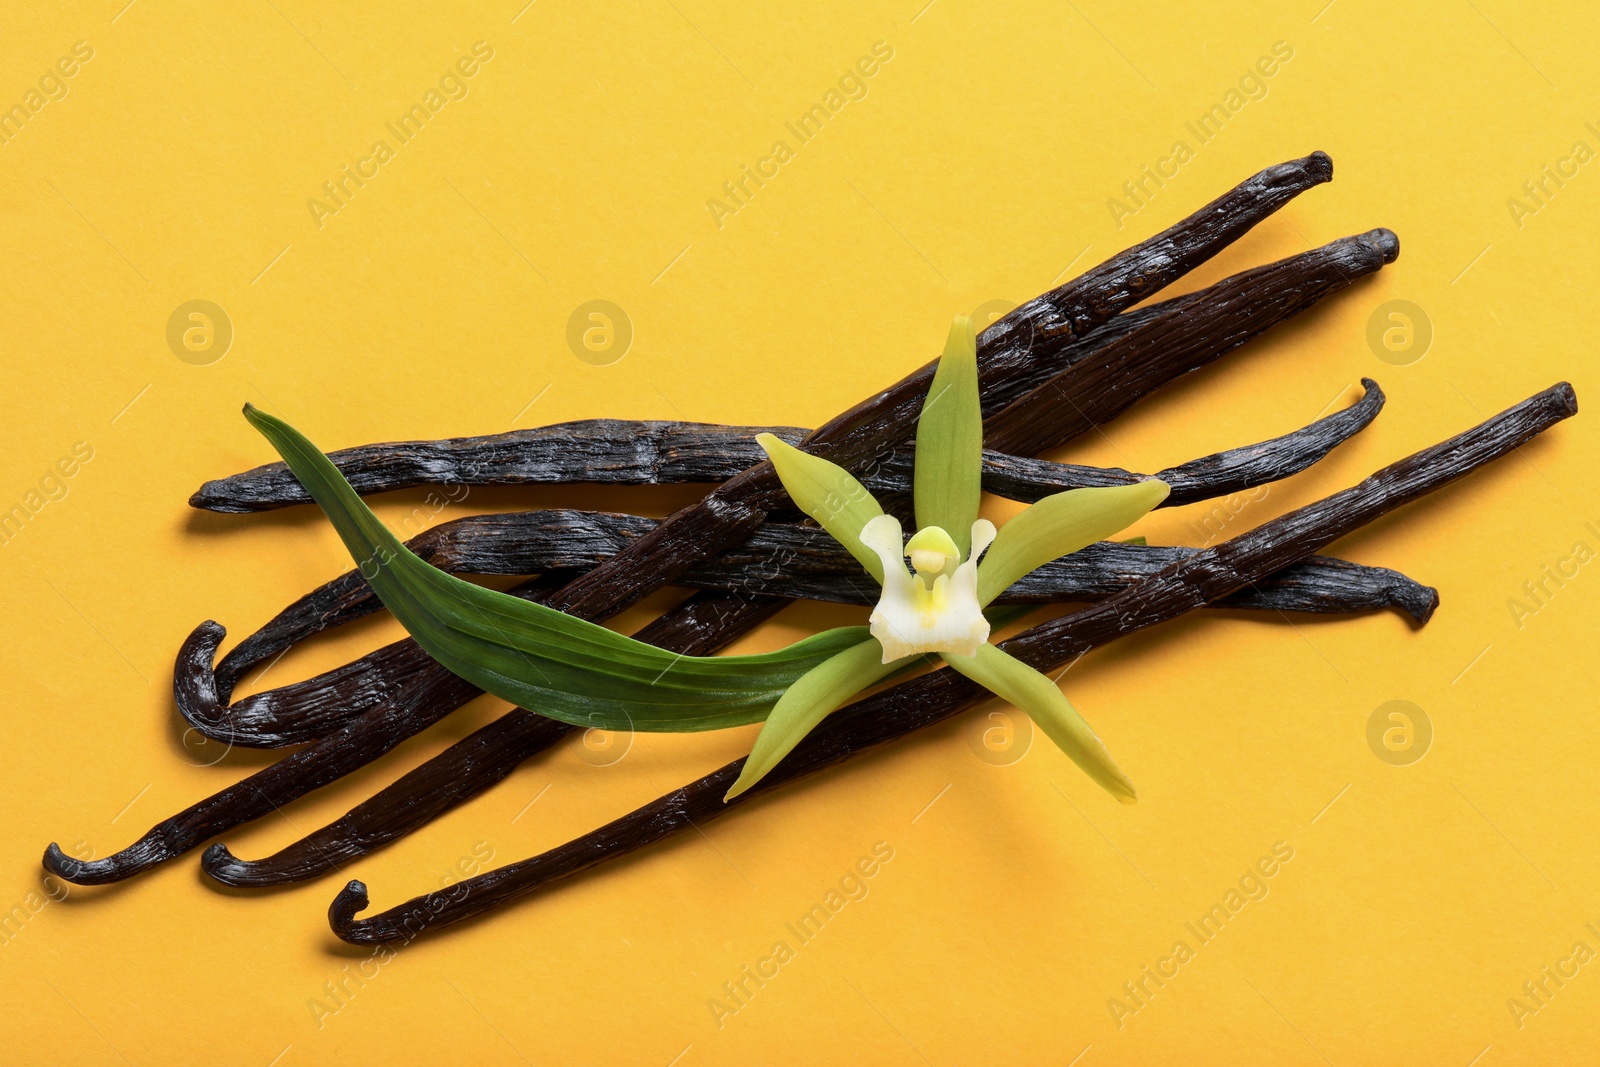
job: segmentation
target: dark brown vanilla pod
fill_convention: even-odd
[[[381,608],[352,572],[305,597],[236,647],[213,672],[211,662],[224,630],[207,622],[192,635],[180,656],[174,690],[181,715],[202,735],[237,746],[273,748],[305,743],[339,728],[378,701],[409,693],[414,684],[432,684],[433,669],[402,640],[325,674],[228,702],[233,683],[243,672],[320,630],[359,618]],[[794,598],[871,605],[876,599],[857,562],[817,527],[769,523],[749,542],[687,572],[679,581],[725,595],[703,605],[696,625],[713,636],[721,619],[760,607],[769,617]],[[1216,607],[1280,613],[1348,614],[1397,608],[1418,624],[1428,621],[1438,604],[1438,591],[1396,571],[1317,555],[1217,602]],[[998,599],[1001,605],[1095,600],[1108,596],[1198,550],[1192,548],[1103,542],[1047,565],[1015,584]],[[518,549],[541,553],[550,546],[538,533],[553,527],[527,524],[516,530],[517,548],[496,542],[495,563],[539,562],[539,557],[518,558]],[[586,531],[604,531],[606,523],[639,527],[623,536],[636,536],[652,522],[635,516],[581,514]],[[538,512],[504,517],[522,520],[546,519],[566,513]],[[457,567],[443,552],[432,562],[451,571]],[[302,607],[307,602],[333,604],[329,610]],[[612,549],[604,541],[595,548],[597,558]],[[471,528],[483,516],[455,521]],[[658,644],[646,630],[635,636]]]
[[[1364,394],[1357,403],[1276,438],[1211,454],[1147,475],[1114,468],[1100,468],[1035,459],[988,450],[984,451],[984,488],[997,495],[1024,503],[1033,503],[1044,496],[1067,489],[1133,484],[1150,476],[1166,482],[1172,489],[1160,507],[1179,506],[1233,494],[1283,479],[1306,470],[1375,419],[1386,400],[1375,380],[1362,378]],[[1013,414],[1020,418],[1026,413],[1018,408]]]
[[[730,426],[687,422],[592,419],[483,436],[371,444],[334,451],[328,455],[361,495],[429,485],[468,486],[584,483],[618,485],[708,484],[723,481],[766,460],[754,436],[765,431],[796,445],[812,430],[793,427]],[[993,386],[991,406],[997,407],[1032,390],[1072,363],[1088,357],[1158,316],[1182,312],[1192,299],[1186,296],[1124,313],[1081,339],[1071,339],[1051,348],[1052,355]],[[192,507],[227,513],[251,513],[311,502],[309,495],[282,461],[204,483],[188,500]],[[864,481],[877,493],[910,492],[910,449],[902,446],[883,462],[884,474],[866,471]]]
[[[480,694],[481,690],[443,669],[410,679],[400,701],[385,695],[357,716],[314,739],[306,747],[157,824],[131,846],[102,859],[83,861],[68,856],[52,842],[42,860],[47,871],[76,884],[105,884],[126,879],[183,854],[212,838],[270,813],[370,763]],[[690,655],[707,651],[706,611],[717,595],[692,598],[684,611],[668,612],[637,636],[660,647]],[[726,645],[769,618],[773,610],[766,601],[747,598],[744,606],[722,601],[717,640]],[[539,726],[520,737],[526,758],[557,742],[571,730],[563,724],[539,717]],[[214,648],[223,628],[208,622],[193,633],[178,656],[180,675],[199,649]],[[555,573],[526,584],[525,596],[535,600],[569,579],[567,573]],[[479,793],[494,783],[489,779],[476,787]]]
[[[443,669],[408,638],[387,645],[335,669],[302,681],[268,690],[231,704],[221,691],[211,665],[226,631],[220,624],[207,620],[194,630],[179,649],[174,668],[175,706],[186,723],[200,735],[233,747],[276,748],[312,743],[341,729],[368,712],[391,705],[415,709],[435,698],[449,702],[452,711],[481,692]],[[523,586],[508,591],[521,594]]]
[[[630,515],[562,511],[465,517],[434,528],[410,545],[423,558],[449,573],[522,574],[596,566],[654,527],[656,521]],[[747,542],[686,570],[677,582],[688,587],[769,597],[864,605],[876,604],[879,593],[853,557],[817,526],[768,522]],[[1252,593],[1220,605],[1264,610],[1343,614],[1394,607],[1423,623],[1436,605],[1437,592],[1397,572],[1318,557],[1295,571],[1270,577]],[[186,687],[199,683],[216,689],[201,718],[214,723],[242,674],[314,635],[383,609],[357,571],[350,571],[304,596],[234,647],[217,666],[213,680],[196,676]],[[1193,548],[1107,542],[1092,546],[1047,565],[1003,594],[998,603],[1073,602],[1100,598],[1158,570]],[[230,733],[233,743],[250,745],[249,739]]]
[[[259,887],[306,880],[338,868],[340,864],[367,855],[411,833],[503,780],[512,770],[577,728],[516,708],[423,763],[340,818],[261,860],[238,859],[223,843],[214,844],[202,855],[201,868],[218,881],[238,887]],[[701,592],[635,634],[636,638],[691,655],[713,654],[781,609],[788,602],[777,598]]]
[[[581,483],[627,485],[705,483],[720,482],[764,460],[754,435],[766,431],[794,444],[809,431],[792,427],[729,426],[667,421],[592,419],[483,436],[373,444],[339,450],[328,454],[359,494],[366,494],[425,485],[497,485]],[[252,512],[311,502],[309,495],[282,461],[205,483],[188,501],[192,507],[227,513]]]
[[[1388,609],[1401,610],[1417,624],[1426,623],[1438,605],[1438,591],[1399,572],[1325,556],[1312,556],[1258,581],[1252,587],[1219,599],[1207,606],[1226,609],[1341,615]],[[1002,593],[994,603],[1000,606],[1095,601],[1112,595],[1202,550],[1180,546],[1158,546],[1121,542],[1100,542],[1037,569]],[[877,602],[876,593],[858,584],[843,583],[835,575],[784,575],[767,587],[787,597],[869,605]],[[683,580],[694,582],[693,570]],[[745,545],[727,554],[743,552]],[[855,562],[847,557],[839,565]]]
[[[1080,337],[1164,288],[1210,258],[1304,190],[1332,178],[1332,163],[1323,153],[1267,168],[1169,229],[1114,256],[1088,273],[1028,302],[990,326],[978,337],[977,355],[984,417],[997,413],[1004,397],[1003,384],[1059,354],[1062,338]],[[745,539],[759,527],[768,510],[788,500],[769,462],[739,473],[697,503],[677,511],[621,553],[551,596],[550,606],[590,621],[604,620],[666,586],[691,565]],[[866,469],[913,433],[936,364],[931,363],[816,429],[803,440],[806,450],[856,472]]]
[[[1077,364],[1008,406],[999,422],[1003,427],[986,439],[986,446],[997,451],[1031,455],[1047,452],[1116,416],[1158,386],[1194,371],[1398,258],[1399,240],[1391,231],[1379,228],[1230,277],[1200,292],[1186,315],[1157,317],[1117,341],[1116,358]]]
[[[1049,670],[1113,640],[1175,618],[1286,567],[1389,512],[1434,491],[1517,448],[1578,409],[1569,384],[1560,383],[1463,433],[1390,465],[1357,484],[1180,561],[1111,598],[1032,628],[1000,646],[1037,669]],[[362,920],[355,917],[370,904],[366,885],[352,880],[331,903],[328,920],[336,936],[353,943],[402,943],[485,912],[735,809],[753,796],[851,758],[989,700],[988,692],[951,670],[937,670],[854,703],[828,717],[755,787],[728,802],[723,799],[743,768],[742,758],[606,825],[547,852],[468,879],[444,891],[426,894]]]
[[[528,759],[544,751],[578,728],[516,708],[462,739],[350,810],[346,815],[259,861],[239,859],[221,841],[210,846],[202,855],[201,868],[215,880],[235,887],[263,887],[301,881],[319,876],[404,837],[497,784]]]
[[[483,437],[379,444],[342,450],[330,456],[363,494],[427,485],[458,486],[587,483],[649,485],[718,482],[762,461],[764,455],[753,437],[766,432],[795,445],[810,431],[792,427],[753,427],[658,421],[588,420]],[[1126,484],[1156,476],[1174,486],[1167,507],[1230,493],[1299,473],[1374,419],[1385,399],[1375,383],[1364,378],[1365,396],[1353,406],[1274,439],[1223,451],[1148,476],[1120,469],[1064,464],[989,451],[983,455],[984,487],[989,492],[1028,504],[1062,489]],[[191,505],[227,512],[248,512],[306,502],[309,498],[284,464],[276,463],[205,484],[191,499]],[[868,471],[862,481],[875,495],[911,492],[912,452],[902,445]],[[1158,304],[1123,317],[1148,322],[1158,314],[1183,314],[1192,302],[1185,300],[1181,309]],[[1124,325],[1112,336],[1094,335],[1097,346],[1108,345],[1138,327]]]
[[[1105,262],[1056,292],[1070,290],[1074,299],[1059,298],[1021,316],[1007,316],[1014,329],[1030,328],[1046,335],[1067,327],[1078,335],[1144,299],[1215,255],[1218,245],[1231,243],[1265,217],[1311,186],[1333,180],[1333,162],[1327,154],[1321,151],[1265,169],[1181,222],[1132,249],[1123,257]]]
[[[415,709],[431,701],[445,701],[452,711],[481,693],[443,668],[409,638],[401,639],[322,675],[258,693],[230,704],[231,686],[225,690],[212,665],[226,628],[209,620],[195,629],[180,648],[174,670],[174,701],[183,719],[199,734],[225,744],[249,748],[278,748],[311,743],[340,729],[368,711],[392,703]],[[770,618],[789,601],[739,592],[696,594],[634,635],[639,640],[692,655],[709,655],[718,649],[723,629],[737,637]],[[569,579],[567,571],[513,587],[508,592],[529,597]]]
[[[693,656],[711,655],[721,651],[733,640],[751,631],[790,604],[788,600],[731,589],[724,591],[700,591],[657,618],[632,635],[638,640]]]

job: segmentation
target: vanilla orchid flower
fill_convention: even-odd
[[[979,517],[982,431],[974,329],[966,317],[954,321],[918,422],[913,483],[916,532],[904,542],[901,526],[851,474],[829,461],[794,448],[768,433],[757,437],[794,502],[840,542],[881,585],[882,594],[870,617],[870,638],[831,656],[797,679],[772,708],[727,799],[742,794],[774,768],[821,720],[866,688],[910,664],[911,657],[931,654],[1027,713],[1048,737],[1096,781],[1120,800],[1132,803],[1137,793],[1096,734],[1047,677],[988,642],[991,628],[983,610],[1016,581],[1047,563],[1121,531],[1161,503],[1170,487],[1154,478],[1125,486],[1071,490],[1045,497],[999,528]]]

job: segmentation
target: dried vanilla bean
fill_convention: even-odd
[[[792,427],[749,427],[670,421],[591,419],[481,436],[425,441],[386,442],[337,450],[328,455],[361,495],[425,485],[507,485],[579,483],[629,485],[712,483],[723,481],[765,459],[753,436],[766,431],[795,443],[809,431]],[[227,513],[255,512],[311,502],[309,495],[282,461],[204,483],[188,500],[192,507]]]
[[[645,485],[719,482],[765,460],[754,436],[766,432],[795,445],[810,431],[793,427],[726,426],[700,423],[595,419],[478,437],[365,445],[330,454],[358,491],[367,494],[426,485],[466,486],[575,483]],[[1278,480],[1303,470],[1371,422],[1383,405],[1383,394],[1370,379],[1362,379],[1366,394],[1355,405],[1277,438],[1204,457],[1154,474],[1174,487],[1164,507],[1185,504]],[[983,456],[986,490],[1027,504],[1066,488],[1127,484],[1146,476],[1125,470],[1056,463],[990,451]],[[253,512],[309,502],[309,496],[281,461],[205,484],[189,499],[192,506],[222,512]],[[911,492],[911,450],[903,445],[866,473],[864,484],[875,493]],[[1197,300],[1187,297],[1120,316],[1118,332],[1096,331],[1085,355],[1160,317],[1193,309]]]
[[[1033,628],[1000,646],[1038,669],[1049,670],[1110,641],[1176,617],[1283,568],[1389,512],[1434,491],[1515,449],[1578,410],[1570,384],[1560,383],[1465,432],[1383,468],[1355,486],[1315,502],[1179,562],[1111,598]],[[330,905],[329,923],[338,937],[353,943],[409,942],[420,935],[486,912],[607,861],[734,810],[752,796],[833,765],[945,719],[989,699],[986,691],[950,670],[937,670],[852,704],[828,717],[762,783],[728,803],[722,799],[742,769],[742,758],[608,824],[549,851],[466,880],[444,891],[426,894],[364,919],[354,917],[370,903],[366,885],[351,880]]]
[[[425,486],[470,486],[556,484],[651,485],[718,483],[766,460],[753,438],[766,431],[793,445],[813,431],[787,426],[735,426],[677,421],[590,419],[482,436],[371,444],[334,451],[328,454],[361,495]],[[250,513],[309,503],[310,496],[281,461],[204,483],[188,500],[192,507],[224,513]],[[995,385],[993,406],[1024,395],[1071,363],[1086,358],[1153,319],[1188,308],[1194,298],[1190,295],[1126,312],[1080,339],[1064,340],[1051,356]],[[876,493],[910,492],[910,449],[902,446],[886,454],[878,470],[865,471],[864,482]],[[1019,457],[985,457],[1005,484],[1020,493],[1046,492],[1052,473],[1026,469],[1019,475],[1010,467]],[[1087,478],[1107,477],[1096,469],[1061,465]]]
[[[585,483],[621,485],[710,484],[726,480],[766,460],[753,437],[767,431],[790,443],[799,443],[812,430],[793,427],[732,426],[678,421],[591,419],[489,435],[356,446],[328,453],[356,490],[363,495],[428,485],[469,486]],[[1183,311],[1196,297],[1192,294],[1126,312],[1082,337],[1052,341],[1049,359],[1042,358],[991,385],[987,406],[1001,407],[1054,377],[1064,367],[1085,358],[1157,317]],[[309,503],[311,498],[281,460],[205,483],[188,500],[192,507],[224,513],[250,513]],[[877,493],[910,492],[910,449],[902,447],[886,455],[881,474],[868,470],[864,481]],[[1026,472],[1019,477],[1008,468],[1018,457],[994,456],[997,474],[1024,493],[1047,484],[1049,475]],[[1100,476],[1095,468],[1081,468],[1084,477]]]
[[[1051,450],[1114,417],[1159,386],[1195,370],[1398,258],[1399,240],[1390,230],[1378,228],[1228,278],[1202,291],[1205,296],[1183,315],[1157,317],[1116,342],[1117,360],[1087,361],[1068,368],[1001,412],[1003,427],[987,437],[986,446],[997,451],[1033,455]]]
[[[223,843],[212,844],[202,855],[202,870],[222,883],[240,887],[261,887],[305,880],[324,874],[410,833],[499,783],[521,764],[578,728],[515,708],[456,743],[350,810],[346,815],[264,859],[255,861],[237,859]]]
[[[1148,475],[1166,482],[1172,490],[1161,506],[1172,507],[1225,496],[1283,479],[1306,470],[1374,420],[1384,404],[1384,395],[1374,380],[1362,378],[1363,397],[1349,407],[1320,418],[1302,428],[1269,440],[1211,454]],[[984,457],[984,486],[990,493],[1030,504],[1045,495],[1066,489],[1131,484],[1147,476],[1114,468],[1097,468],[1026,458],[988,450]]]

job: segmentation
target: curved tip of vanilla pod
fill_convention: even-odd
[[[128,865],[118,861],[122,853],[100,860],[80,860],[67,855],[56,842],[51,842],[42,857],[42,865],[48,873],[71,883],[79,885],[101,885],[117,882],[137,872],[137,868],[130,870]]]
[[[370,900],[367,887],[361,880],[351,880],[337,895],[330,905],[328,913],[329,924],[333,932],[342,940],[357,944],[361,939],[356,936],[355,915],[369,907]]]
[[[239,672],[230,672],[225,658],[219,671],[216,661],[217,651],[227,631],[220,623],[208,620],[199,625],[182,644],[175,659],[173,674],[174,701],[180,715],[192,730],[202,737],[230,747],[251,748],[276,748],[312,740],[321,734],[298,732],[281,724],[253,719],[247,710],[248,704],[234,705],[230,703]]]
[[[87,863],[67,856],[57,843],[51,842],[46,849],[41,862],[45,870],[50,874],[76,884],[87,884],[80,880],[88,867]]]
[[[174,699],[179,713],[191,727],[203,736],[227,743],[232,742],[221,714],[226,698],[220,691],[214,671],[215,656],[226,633],[225,627],[211,619],[198,625],[181,645],[175,660],[173,682]]]
[[[1564,403],[1567,416],[1575,415],[1578,411],[1578,403],[1574,389],[1569,382],[1563,381],[1551,387],[1550,391],[1559,397]]]
[[[250,876],[251,864],[234,856],[225,844],[218,842],[205,849],[201,858],[200,865],[205,874],[223,884],[235,887],[249,887],[267,883],[260,882]]]

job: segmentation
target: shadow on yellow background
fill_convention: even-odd
[[[637,739],[625,759],[597,769],[566,744],[406,841],[326,879],[268,894],[217,890],[188,857],[123,886],[61,892],[40,882],[45,843],[100,856],[266,761],[186,744],[172,713],[169,664],[183,636],[208,617],[242,635],[348,562],[330,528],[308,508],[255,517],[194,514],[185,499],[199,483],[273,458],[237,413],[245,400],[287,417],[322,445],[469,434],[599,415],[812,426],[935,355],[950,315],[1011,306],[1173,222],[1262,166],[1322,148],[1335,158],[1336,181],[1300,197],[1179,288],[1381,225],[1401,235],[1400,262],[1083,440],[1070,458],[1147,470],[1290,430],[1378,379],[1391,399],[1379,421],[1316,468],[1230,510],[1228,534],[1336,489],[1563,378],[1589,400],[1600,126],[1591,9],[1482,0],[1417,8],[1349,0],[1154,11],[1106,3],[976,5],[946,0],[770,8],[661,0],[598,9],[551,0],[356,11],[286,0],[227,5],[112,1],[12,14],[0,50],[0,305],[9,351],[0,509],[27,512],[4,536],[7,809],[0,860],[7,1063],[886,1063],[1576,1063],[1593,1057],[1600,996],[1600,849],[1589,829],[1600,740],[1590,673],[1600,539],[1591,415],[1334,548],[1438,586],[1443,606],[1424,630],[1391,615],[1312,621],[1211,613],[1121,642],[1074,665],[1063,683],[1140,785],[1142,803],[1122,809],[1045,743],[1008,762],[979,759],[971,740],[993,705],[501,913],[379,957],[333,939],[323,911],[346,877],[366,880],[376,908],[564,841],[746,751],[752,732]],[[262,856],[332,818],[499,711],[482,699],[373,766],[226,839],[239,855]],[[545,504],[667,513],[692,491],[482,490],[438,517]],[[393,622],[374,619],[288,655],[246,690],[309,676],[396,637]],[[788,928],[868,858],[876,873],[803,942]],[[1198,544],[1210,505],[1159,513],[1140,527],[1155,542]],[[792,612],[745,647],[772,646],[846,610]],[[621,309],[618,337],[583,339],[579,310],[602,299]],[[792,952],[761,985],[746,978],[781,942]],[[377,502],[392,519],[423,499],[403,492]]]

